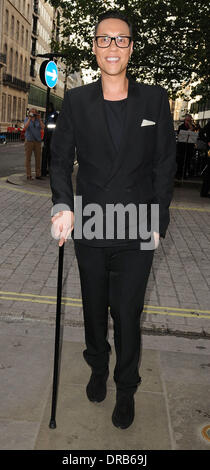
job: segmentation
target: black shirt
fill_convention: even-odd
[[[104,99],[106,115],[109,129],[116,151],[117,153],[119,150],[121,141],[123,133],[123,129],[125,121],[126,114],[127,98],[115,101],[113,101]],[[110,240],[104,242],[104,246],[110,246],[114,244],[114,246],[119,245],[127,245],[131,248],[139,248],[139,241],[135,240],[125,240],[121,239],[117,240],[112,241]]]
[[[116,101],[112,101],[104,99],[106,113],[108,124],[109,130],[114,144],[117,152],[119,149],[123,131],[123,127],[126,114],[126,110],[127,98],[124,98],[126,99]]]

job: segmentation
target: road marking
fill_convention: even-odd
[[[55,299],[58,297],[54,296],[49,296],[36,294],[26,293],[21,293],[6,291],[0,291],[0,294],[12,295],[25,296],[35,297],[42,298],[50,298]],[[61,297],[66,300],[71,300],[77,302],[81,302],[81,299],[79,299],[68,297]]]
[[[210,212],[210,209],[191,207],[181,206],[170,206],[170,209],[181,210],[199,211],[200,212]]]
[[[47,197],[51,196],[51,193],[45,193],[36,191],[22,190],[24,189],[10,187],[3,185],[0,184],[0,188],[5,188],[9,190],[20,192],[33,195],[37,195]]]
[[[154,306],[145,304],[144,307],[143,312],[147,314],[167,315],[169,316],[197,318],[205,318],[210,319],[210,310],[205,310],[189,308],[183,308],[159,306]],[[56,305],[57,301],[57,296],[50,296],[27,293],[21,293],[5,291],[0,291],[0,299],[5,300],[11,300],[35,303],[50,304]],[[79,307],[83,307],[82,299],[75,298],[69,297],[62,297],[62,301],[61,304],[68,306]]]
[[[24,302],[37,303],[48,304],[52,304],[56,305],[57,302],[55,301],[38,300],[28,299],[21,299],[17,297],[12,297],[0,296],[0,299],[5,300],[12,300]],[[61,300],[61,304],[69,306],[80,307],[82,307],[82,305],[76,305],[72,303],[62,302]]]

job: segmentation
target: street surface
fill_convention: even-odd
[[[15,173],[19,173],[25,171],[24,147],[24,143],[20,142],[22,143],[16,142],[18,143],[7,144],[5,145],[1,144],[0,147],[0,177],[6,176],[9,174]],[[34,156],[33,158],[32,156],[32,162],[33,160]]]

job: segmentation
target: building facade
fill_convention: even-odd
[[[1,0],[2,8],[1,46],[1,50],[6,60],[1,73],[1,89],[0,126],[1,130],[6,130],[8,126],[19,126],[22,122],[24,118],[27,105],[27,96],[29,85],[29,60],[30,56],[29,51],[30,45],[31,23],[31,18],[32,0]]]
[[[60,36],[61,11],[54,8],[43,0],[0,0],[0,131],[5,131],[11,126],[22,127],[28,108],[32,106],[37,108],[44,118],[46,102],[46,87],[41,82],[39,75],[40,65],[45,58],[36,56],[51,52],[51,38],[58,40]],[[81,85],[82,81],[80,73],[74,73],[67,77],[65,66],[59,59],[56,65],[58,65],[59,77],[55,88],[52,89],[50,98],[57,111],[61,109],[62,102],[65,88],[70,88]]]
[[[37,55],[44,55],[51,52],[51,40],[53,39],[59,42],[61,30],[61,10],[54,8],[43,0],[33,0],[32,21],[31,47],[30,70],[30,86],[28,102],[28,107],[33,106],[37,107],[42,116],[44,116],[46,105],[46,87],[41,82],[39,75],[39,70],[42,63],[46,58],[42,57],[37,57]],[[50,92],[50,100],[54,105],[55,109],[59,111],[61,108],[64,95],[65,85],[66,83],[66,88],[71,88],[82,84],[80,73],[76,73],[72,74],[68,77],[66,77],[65,66],[61,61],[56,59],[58,70],[58,80],[56,85]]]
[[[202,128],[210,119],[210,99],[207,100],[202,100],[190,103],[190,112],[192,115],[194,120],[198,122]]]
[[[190,85],[182,89],[185,95],[185,99],[181,98],[182,97],[177,98],[174,102],[173,111],[173,117],[176,130],[182,121],[183,122],[186,114],[188,113],[192,115],[194,121],[202,127],[207,123],[210,118],[210,100],[204,100],[199,96],[194,97],[196,98],[191,99],[191,93],[192,89]]]
[[[4,7],[3,9],[4,4],[4,0],[1,0],[0,3],[0,121],[1,123],[1,118],[2,100],[2,95],[3,77],[3,72],[4,68],[6,65],[6,56],[3,52],[3,15]]]

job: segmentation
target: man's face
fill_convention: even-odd
[[[126,68],[128,63],[129,58],[133,50],[133,42],[132,40],[128,48],[121,48],[116,45],[113,39],[109,47],[103,48],[97,46],[95,39],[93,39],[93,47],[92,49],[96,56],[96,58],[99,68],[108,75],[118,75],[123,72]],[[111,19],[106,19],[100,22],[97,31],[96,36],[105,35],[113,37],[120,36],[130,36],[129,27],[125,21],[119,19],[109,18]],[[109,57],[116,58],[116,61],[112,59],[109,61]]]
[[[31,108],[30,113],[31,114],[35,114],[33,115],[37,114],[37,110],[35,108]],[[35,115],[34,117],[31,118],[34,119],[35,119]]]

